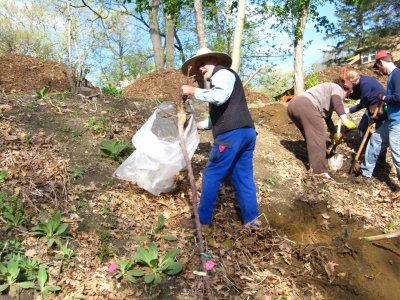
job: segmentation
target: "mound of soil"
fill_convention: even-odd
[[[325,69],[317,73],[317,77],[320,83],[321,82],[331,82],[335,79],[339,77],[343,77],[346,73],[347,72],[351,70],[354,70],[364,75],[373,77],[377,79],[384,85],[386,85],[387,77],[386,75],[382,75],[381,73],[369,66],[349,66],[351,67],[343,66],[333,66]]]
[[[124,96],[139,99],[174,99],[172,100],[180,99],[180,87],[185,84],[189,84],[197,87],[198,85],[193,79],[189,79],[178,70],[169,69],[167,70],[158,70],[144,75],[124,89],[123,92]],[[246,97],[249,102],[268,102],[269,100],[267,96],[261,93],[255,92],[245,88]]]
[[[35,92],[47,86],[49,92],[59,92],[70,91],[71,87],[68,67],[59,63],[28,56],[12,54],[8,54],[6,55],[0,55],[0,88],[5,94],[28,93]]]

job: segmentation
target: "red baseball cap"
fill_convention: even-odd
[[[377,52],[375,58],[375,62],[373,67],[376,68],[378,68],[377,65],[380,60],[385,57],[391,57],[392,59],[392,55],[389,51],[385,50],[381,50]]]

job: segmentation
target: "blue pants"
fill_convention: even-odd
[[[214,142],[207,164],[203,173],[202,184],[202,193],[198,210],[199,214],[200,223],[204,225],[210,224],[211,222],[217,199],[219,187],[226,176],[229,172],[235,191],[236,197],[240,206],[243,223],[245,224],[249,223],[258,217],[258,209],[256,192],[256,188],[253,175],[253,154],[256,142],[256,133],[254,128],[241,128],[223,133],[217,136]]]
[[[372,134],[366,150],[365,158],[362,164],[361,163],[362,174],[367,177],[371,177],[377,161],[379,156],[386,151],[389,145],[392,153],[392,159],[395,166],[398,179],[400,180],[400,123],[393,126],[389,126],[387,121],[385,122]]]
[[[360,121],[358,125],[358,128],[361,139],[363,138],[367,129],[372,118],[372,116],[369,111],[367,107],[365,110],[365,112]],[[376,130],[377,129],[387,120],[385,119],[383,120],[378,120],[375,125]],[[368,142],[369,138],[367,138],[365,145]]]

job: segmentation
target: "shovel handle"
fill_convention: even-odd
[[[359,158],[360,156],[365,143],[369,135],[373,125],[375,124],[373,123],[372,123],[368,126],[363,138],[356,155],[355,158],[356,161],[360,159]],[[377,105],[374,110],[374,114],[373,112],[372,118],[375,118],[378,114],[380,110],[382,103],[383,95],[384,94],[380,93],[378,95],[378,101]]]

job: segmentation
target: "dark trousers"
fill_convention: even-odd
[[[288,114],[290,118],[299,129],[306,141],[308,158],[310,166],[315,174],[318,174],[328,172],[326,156],[326,131],[324,119],[321,114],[308,98],[301,96],[297,96],[290,101],[288,105]]]

